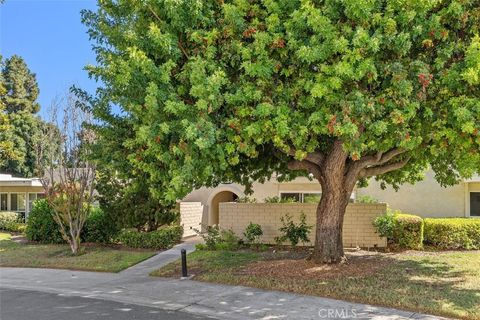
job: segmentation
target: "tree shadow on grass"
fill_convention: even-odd
[[[400,260],[393,257],[384,256],[380,259],[390,260],[386,268],[374,276],[377,280],[372,283],[383,286],[378,291],[386,294],[383,300],[392,299],[397,299],[397,301],[391,300],[393,304],[416,311],[418,309],[437,314],[441,314],[472,319],[480,319],[480,274],[470,260],[471,269],[462,267],[450,262],[443,261],[442,257],[406,258]]]

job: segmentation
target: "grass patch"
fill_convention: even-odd
[[[318,265],[301,258],[269,252],[264,253],[243,251],[232,252],[220,251],[196,251],[188,256],[189,273],[196,275],[196,280],[234,285],[239,285],[334,298],[356,302],[396,308],[450,317],[475,320],[480,319],[480,251],[435,252],[372,253],[362,252],[353,252],[348,254],[349,260],[348,264],[338,266]],[[180,276],[180,262],[176,261],[151,274],[155,276],[176,277]]]
[[[0,232],[0,241],[5,240],[10,240],[11,238],[11,237],[10,233],[2,232]]]
[[[24,244],[16,243],[10,240],[10,235],[5,233],[0,233],[0,267],[25,267],[48,268],[109,272],[118,272],[142,261],[155,254],[151,251],[139,251],[120,249],[103,246],[93,246],[83,247],[83,252],[77,256],[72,256],[68,245],[45,244]]]

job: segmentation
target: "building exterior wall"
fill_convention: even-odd
[[[393,188],[389,186],[384,190],[381,189],[380,184],[372,178],[368,187],[357,189],[357,196],[366,195],[372,196],[380,202],[388,204],[390,208],[417,215],[424,217],[464,217],[466,212],[465,203],[465,183],[461,183],[457,185],[449,187],[442,187],[434,178],[434,172],[428,171],[423,181],[418,182],[414,185],[408,184],[401,185],[397,193]]]
[[[365,188],[359,188],[354,191],[355,198],[365,195],[371,196],[382,203],[387,203],[390,208],[417,215],[424,217],[460,217],[469,216],[469,212],[470,192],[480,192],[480,183],[476,177],[474,181],[463,182],[457,185],[449,187],[443,187],[435,180],[433,171],[427,171],[424,180],[416,183],[415,185],[407,184],[401,185],[398,192],[391,187],[387,186],[386,190],[381,189],[380,184],[373,179],[371,179],[369,186]],[[289,182],[279,182],[274,178],[263,183],[254,182],[253,187],[253,193],[250,197],[255,199],[259,202],[264,202],[266,198],[277,196],[282,192],[321,192],[321,187],[317,181],[301,177]],[[202,188],[194,191],[187,196],[183,201],[197,201],[201,202],[206,206],[208,211],[210,211],[211,199],[226,186],[239,197],[243,196],[244,187],[237,184],[227,184],[214,188]]]
[[[184,228],[184,237],[192,236],[196,234],[194,228],[199,230],[201,227],[201,223],[203,223],[204,211],[204,206],[199,202],[180,202],[180,223]]]
[[[250,222],[261,224],[264,234],[260,240],[265,243],[275,243],[275,237],[280,235],[279,229],[282,225],[279,219],[287,213],[293,216],[294,221],[298,222],[299,216],[301,212],[305,212],[308,225],[315,226],[317,204],[284,203],[280,204],[258,203],[220,203],[220,219],[219,226],[223,229],[230,229],[239,236],[241,236]],[[344,218],[343,235],[344,247],[386,247],[386,240],[377,235],[372,224],[374,218],[386,212],[386,204],[349,204]],[[315,228],[313,227],[310,236],[311,245],[315,238]]]

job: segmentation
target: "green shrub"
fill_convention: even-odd
[[[159,249],[168,249],[181,241],[183,234],[183,227],[178,225],[173,226],[169,226],[155,231],[147,232],[140,232],[136,230],[129,229],[121,231],[117,237],[117,240],[126,246],[134,248]]]
[[[275,238],[276,242],[280,244],[288,240],[292,244],[290,245],[296,246],[300,241],[305,244],[305,243],[309,242],[309,235],[313,226],[307,225],[306,220],[306,215],[302,212],[300,216],[300,220],[298,225],[293,222],[292,217],[288,214],[281,217],[282,227],[278,230],[283,234],[280,236]]]
[[[217,245],[220,241],[221,237],[220,233],[220,229],[218,225],[208,226],[202,225],[203,228],[204,226],[205,231],[202,231],[198,229],[193,229],[197,234],[199,236],[202,238],[205,244],[205,249],[208,250],[215,250]]]
[[[239,250],[241,243],[241,239],[235,235],[235,233],[231,230],[221,230],[218,225],[211,226],[204,226],[205,231],[201,231],[197,229],[193,229],[205,242],[195,247],[199,250],[223,250],[230,251]]]
[[[257,203],[257,200],[255,198],[251,198],[247,196],[243,197],[240,197],[235,200],[235,202],[240,203]]]
[[[297,201],[293,198],[281,198],[277,196],[272,196],[274,197],[268,197],[264,199],[264,202],[267,203],[296,203]]]
[[[378,217],[374,220],[373,224],[376,229],[376,231],[379,235],[388,239],[389,245],[393,245],[407,249],[421,249],[423,246],[423,233],[424,226],[422,217],[408,214],[404,214],[399,211],[393,212],[389,210],[386,214]]]
[[[358,196],[355,200],[356,203],[373,204],[379,203],[378,200],[371,196],[367,195],[360,195],[362,196]]]
[[[480,219],[462,218],[428,218],[424,220],[424,242],[428,245],[434,246],[441,249],[480,249]]]
[[[248,226],[246,228],[244,233],[243,234],[245,238],[246,238],[248,243],[252,244],[256,244],[259,240],[262,235],[263,235],[263,231],[260,225],[250,222]]]
[[[386,237],[387,239],[392,240],[393,238],[393,234],[395,219],[395,213],[389,210],[388,209],[387,213],[382,215],[375,218],[373,224],[375,228],[377,233],[382,237]]]
[[[402,248],[419,250],[423,247],[423,240],[424,226],[423,219],[419,216],[407,214],[401,214],[397,213],[395,216],[393,234],[393,238],[396,243]]]
[[[25,233],[28,240],[32,241],[36,241],[44,243],[60,243],[64,242],[64,241],[60,233],[58,224],[54,221],[52,208],[50,207],[45,199],[41,199],[34,202],[34,206],[30,212],[26,225]]]
[[[15,212],[0,212],[0,230],[3,230],[13,232],[24,232],[25,230],[25,224],[21,222],[21,218],[19,214]]]
[[[82,231],[82,241],[86,242],[107,243],[111,242],[118,232],[117,225],[114,220],[101,209],[97,207],[94,207],[87,218],[84,227]]]

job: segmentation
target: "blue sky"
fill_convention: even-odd
[[[0,53],[4,58],[16,54],[24,58],[32,72],[36,73],[40,91],[39,102],[43,108],[40,112],[41,116],[45,117],[48,106],[56,96],[64,94],[73,83],[93,93],[96,87],[95,81],[89,79],[83,68],[86,64],[94,64],[95,60],[85,27],[80,23],[80,9],[95,9],[96,0],[6,0],[4,4],[0,6]]]

